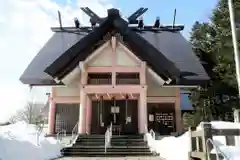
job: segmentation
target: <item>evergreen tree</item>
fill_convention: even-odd
[[[235,65],[231,33],[230,21],[227,0],[219,0],[219,1],[216,7],[213,11],[209,23],[204,23],[196,22],[193,26],[191,34],[190,40],[197,55],[202,62],[205,69],[209,75],[211,79],[209,85],[205,86],[201,89],[193,89],[190,97],[196,109],[195,118],[199,120],[208,119],[220,119],[225,120],[225,113],[230,111],[238,105],[238,100],[237,83],[235,73]],[[236,19],[240,18],[240,0],[236,0],[234,3],[234,7]]]

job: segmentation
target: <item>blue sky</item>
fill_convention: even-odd
[[[114,6],[112,7],[120,8],[121,12],[124,16],[126,16],[130,15],[140,7],[144,7],[148,8],[148,10],[144,15],[144,21],[148,24],[149,24],[153,23],[156,17],[160,15],[161,22],[165,24],[172,24],[173,16],[173,14],[175,7],[177,10],[176,24],[183,24],[185,25],[185,29],[183,32],[183,34],[186,38],[189,37],[189,33],[194,22],[197,21],[208,21],[209,18],[212,10],[216,4],[218,0],[111,0],[113,1],[105,0],[99,0],[100,3],[110,3]],[[62,5],[66,5],[67,1],[68,0],[55,0],[58,4]]]
[[[171,24],[173,19],[173,14],[175,7],[177,10],[176,23],[180,24],[184,24],[186,28],[183,32],[184,36],[188,36],[188,32],[192,31],[191,30],[192,24],[196,21],[208,21],[209,18],[212,10],[216,4],[217,0],[136,0],[118,0],[114,1],[114,6],[119,7],[121,10],[122,14],[126,15],[130,15],[133,12],[140,7],[145,7],[149,9],[144,15],[144,19],[146,23],[151,24],[155,20],[156,16],[160,16],[161,22],[165,24]]]

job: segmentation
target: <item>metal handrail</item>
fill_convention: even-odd
[[[109,147],[111,141],[112,135],[112,122],[109,127],[107,129],[105,133],[105,154],[107,151],[107,147]]]
[[[37,144],[39,147],[40,143],[40,136],[43,130],[44,124],[45,123],[39,123],[41,124],[37,125],[38,129],[37,127]]]
[[[77,122],[72,130],[72,138],[71,143],[75,143],[76,139],[78,135],[78,131],[77,133],[78,129],[77,131],[78,127],[78,123],[80,122]],[[76,134],[75,132],[76,129]]]
[[[145,131],[144,138],[145,143],[147,141],[147,137],[148,129],[146,123],[144,126]]]
[[[156,135],[153,129],[152,128],[149,132],[154,140],[156,139]]]
[[[66,130],[64,129],[60,131],[57,133],[57,141],[60,141],[59,137],[60,133],[64,132],[63,133],[64,137],[66,137]],[[61,136],[61,138],[62,138],[62,137]]]
[[[144,128],[145,126],[145,133],[148,133],[148,128],[146,124],[145,124]]]
[[[223,159],[229,160],[229,159],[221,150],[212,139],[208,138],[210,139],[207,139],[206,144],[206,146],[208,146],[208,143],[211,143],[213,146],[215,150],[217,155],[217,159],[215,160],[220,160],[220,156],[219,158],[220,154],[225,158]],[[208,160],[212,160],[210,158],[210,152],[208,148],[209,147],[205,148],[207,149],[207,152]]]

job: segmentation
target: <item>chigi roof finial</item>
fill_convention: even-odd
[[[119,11],[118,9],[112,8],[113,9],[108,9],[108,17],[111,17],[109,16],[114,17],[119,17],[120,16]]]
[[[76,27],[62,27],[61,15],[59,11],[58,12],[60,28],[58,27],[52,28],[52,31],[57,32],[66,32],[79,34],[83,34],[92,32],[95,28],[100,27],[104,23],[106,19],[114,19],[120,17],[128,24],[128,29],[138,32],[144,31],[155,32],[167,31],[172,32],[176,32],[181,31],[184,29],[184,25],[177,25],[175,24],[176,20],[176,8],[174,11],[174,15],[172,24],[168,25],[164,25],[160,23],[160,19],[159,15],[155,20],[154,23],[150,25],[146,25],[144,22],[142,14],[143,15],[148,9],[149,8],[144,8],[142,7],[137,10],[127,18],[126,19],[121,16],[119,10],[114,8],[110,9],[108,9],[107,14],[108,12],[108,16],[103,18],[99,16],[90,9],[87,7],[81,7],[81,10],[85,13],[90,17],[90,20],[91,26],[80,26],[80,22],[76,19],[74,20],[75,26]],[[110,24],[108,25],[114,25],[112,24],[108,23]],[[109,22],[114,23],[110,21],[107,22]]]
[[[90,20],[91,24],[95,26],[96,24],[100,24],[103,20],[103,18],[101,18],[95,13],[90,9],[87,7],[81,7],[80,9],[90,17]]]
[[[145,13],[148,9],[149,8],[144,8],[142,7],[140,8],[127,18],[130,25],[131,24],[138,24],[138,20],[137,19]]]

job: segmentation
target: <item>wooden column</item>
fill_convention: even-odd
[[[180,98],[180,88],[176,88],[175,107],[175,114],[176,122],[175,120],[176,124],[176,131],[178,132],[182,132],[183,130],[183,123],[181,113]]]
[[[146,62],[141,62],[141,66],[140,75],[140,84],[142,85],[146,85]]]
[[[111,42],[112,54],[111,55],[112,63],[112,67],[115,68],[117,64],[116,63],[116,59],[117,61],[116,56],[117,58],[116,53],[116,48],[117,42],[116,37],[112,37]],[[112,72],[112,85],[115,86],[116,84],[116,72],[114,69]]]
[[[82,64],[81,72],[80,87],[80,100],[79,117],[79,124],[78,133],[80,134],[82,134],[86,133],[86,109],[87,95],[84,90],[84,88],[87,83],[87,77],[88,75],[86,71],[86,67],[84,62],[80,62],[84,64]]]
[[[48,126],[48,134],[54,134],[55,130],[54,132],[55,125],[55,121],[56,109],[56,104],[54,100],[55,95],[56,97],[55,90],[52,86],[52,91],[50,96],[49,99],[49,111]]]
[[[145,132],[145,127],[149,127],[146,125],[148,125],[147,120],[147,99],[146,88],[143,88],[141,92],[140,92],[138,107],[138,130],[140,134],[144,134]]]
[[[85,130],[86,128],[85,129],[86,122],[86,95],[83,89],[81,89],[80,92],[80,101],[79,116],[79,127],[78,132],[79,134],[83,134],[87,131]]]
[[[116,72],[114,70],[112,73],[112,85],[113,87],[116,86]]]
[[[91,133],[91,127],[92,113],[92,105],[91,100],[89,96],[85,97],[87,98],[86,101],[86,108],[87,106],[86,111],[86,133],[89,134]]]

